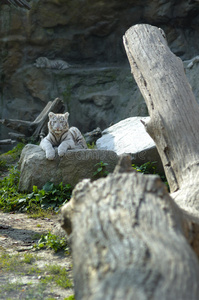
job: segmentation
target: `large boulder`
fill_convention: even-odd
[[[146,122],[150,120],[150,117],[131,117],[126,119],[125,119],[106,129],[102,133],[102,137],[98,139],[96,143],[97,149],[104,150],[110,150],[115,152],[119,155],[126,153],[131,154],[133,163],[140,165],[144,163],[149,161],[153,162],[157,162],[157,168],[161,171],[163,170],[162,163],[155,144],[152,139],[146,131],[142,121]]]
[[[108,172],[112,172],[114,169],[118,161],[118,157],[116,153],[112,151],[100,150],[70,150],[65,156],[60,158],[57,154],[55,160],[51,161],[46,159],[44,151],[40,147],[40,146],[29,144],[24,147],[21,155],[19,163],[20,172],[19,191],[31,191],[33,186],[35,185],[39,188],[42,188],[45,183],[50,181],[56,184],[62,183],[65,184],[71,184],[73,188],[78,182],[85,178],[92,178],[96,169],[95,165],[101,161],[108,164],[106,168]]]

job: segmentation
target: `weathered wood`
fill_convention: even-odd
[[[31,136],[32,132],[33,131],[31,126],[33,123],[34,122],[20,120],[14,119],[0,119],[0,123],[5,126],[13,130],[15,130],[21,133],[26,135],[27,137]]]
[[[24,134],[21,134],[13,132],[9,132],[9,135],[12,140],[15,139],[17,141],[21,142],[25,140],[26,138]]]
[[[98,180],[92,183],[88,180],[79,183],[74,190],[72,199],[62,210],[62,214],[65,218],[61,223],[70,234],[72,221],[72,247],[74,271],[75,299],[80,300],[111,300],[132,299],[141,300],[145,299],[162,300],[174,299],[187,300],[197,300],[199,293],[199,269],[198,260],[183,234],[183,222],[179,208],[175,205],[158,176],[144,175],[137,172],[133,173],[110,174],[107,178]]]
[[[35,129],[32,135],[34,138],[41,137],[45,136],[47,134],[48,128],[47,130],[48,116],[49,112],[59,113],[63,113],[65,109],[63,102],[60,98],[56,98],[53,102],[50,101],[39,115],[35,120],[33,123],[35,125],[33,125]]]
[[[30,0],[1,0],[2,4],[14,5],[15,6],[24,8],[29,9],[31,9],[31,7],[28,2],[30,2]]]
[[[26,138],[28,138],[32,137],[32,138],[37,140],[39,137],[47,135],[47,131],[48,113],[51,111],[55,113],[63,113],[65,108],[64,107],[62,100],[58,98],[57,98],[53,101],[49,101],[45,107],[42,111],[33,122],[29,121],[20,120],[12,119],[2,119],[1,118],[0,123],[7,127],[19,132],[19,133],[24,134]]]
[[[134,26],[127,31],[124,37],[124,42],[133,75],[146,101],[151,119],[149,123],[145,124],[146,129],[156,143],[172,193],[170,197],[159,178],[155,176],[145,176],[138,173],[114,174],[92,183],[88,180],[78,184],[74,190],[72,200],[62,209],[63,225],[68,234],[72,233],[72,245],[74,265],[75,296],[77,300],[124,299],[151,299],[155,300],[182,299],[198,299],[199,291],[199,264],[196,256],[189,244],[190,243],[197,254],[199,254],[199,175],[199,109],[185,75],[182,62],[169,50],[162,30],[152,26],[143,24]]]
[[[17,142],[11,139],[3,139],[5,140],[0,140],[0,145],[5,145],[14,144],[12,143]]]
[[[163,163],[166,175],[168,180],[172,195],[177,203],[184,209],[197,217],[199,216],[199,117],[199,108],[186,77],[181,59],[175,56],[170,50],[167,44],[163,31],[154,26],[146,25],[137,25],[130,28],[126,33],[124,37],[124,43],[125,47],[134,77],[145,99],[151,119],[149,123],[145,124],[147,131],[154,140]]]

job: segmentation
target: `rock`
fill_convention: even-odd
[[[97,149],[102,150],[110,150],[115,152],[119,155],[127,153],[132,155],[132,163],[139,165],[149,161],[153,162],[157,161],[157,169],[161,172],[163,172],[163,169],[160,157],[157,151],[155,143],[146,131],[144,126],[141,122],[142,119],[145,122],[149,121],[151,117],[132,117],[121,121],[114,125],[108,128],[102,132],[102,137],[97,140],[96,143]]]
[[[185,61],[184,62],[184,66],[186,75],[189,82],[192,88],[192,90],[196,99],[196,100],[199,104],[199,87],[198,83],[199,65],[199,61],[198,63],[199,56],[195,56],[197,57],[193,57],[191,60]]]
[[[98,139],[102,136],[102,132],[100,128],[98,126],[97,128],[90,132],[85,133],[84,136],[85,139],[87,144],[91,144],[93,143],[95,144],[97,140]]]
[[[96,141],[97,149],[103,149],[115,151],[119,155],[126,153],[132,153],[130,154],[139,153],[142,151],[153,148],[155,144],[151,137],[147,133],[144,126],[141,122],[142,119],[145,122],[149,121],[151,117],[132,117],[125,119],[106,129],[102,133],[102,137]]]
[[[118,158],[115,152],[111,151],[101,150],[70,150],[64,157],[60,158],[56,156],[55,160],[50,161],[45,158],[45,153],[40,147],[40,146],[29,144],[24,147],[20,159],[19,164],[20,172],[19,191],[31,191],[34,184],[41,189],[45,183],[50,181],[56,184],[63,182],[63,184],[71,184],[73,188],[79,181],[80,181],[84,178],[93,178],[93,173],[97,170],[95,165],[101,161],[108,164],[107,171],[112,172],[117,164]]]
[[[199,53],[199,26],[198,17],[199,7],[197,1],[187,1],[183,0],[176,3],[165,1],[156,0],[151,1],[147,0],[139,4],[137,0],[112,0],[108,1],[90,0],[86,1],[72,0],[65,1],[59,0],[32,0],[30,11],[0,4],[0,31],[1,41],[0,64],[0,118],[21,119],[28,121],[33,121],[49,101],[59,97],[63,99],[65,105],[70,111],[70,125],[80,128],[83,133],[99,127],[103,130],[111,124],[132,116],[147,116],[147,109],[144,101],[131,74],[129,65],[122,41],[122,37],[127,29],[133,25],[141,22],[156,25],[165,31],[169,46],[173,52],[183,59],[189,59]],[[39,57],[45,57],[51,62],[59,61],[66,62],[73,67],[65,70],[47,69],[38,69],[33,65]],[[8,131],[0,124],[0,139],[6,139]],[[196,83],[193,89],[194,93],[199,89]],[[193,67],[188,73],[193,71]]]

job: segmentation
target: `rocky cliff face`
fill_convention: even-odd
[[[107,1],[91,0],[35,0],[30,2],[32,7],[30,11],[0,4],[0,40],[1,44],[0,55],[0,118],[16,118],[28,120],[33,120],[43,108],[49,100],[59,97],[63,99],[67,108],[70,112],[70,124],[78,127],[84,132],[99,126],[103,129],[113,123],[130,116],[147,115],[147,110],[145,104],[132,77],[122,42],[122,36],[129,27],[138,23],[148,23],[160,27],[165,31],[169,45],[172,51],[183,59],[189,59],[199,54],[199,7],[196,1],[187,1],[145,0],[141,1],[133,0],[111,0]],[[52,60],[64,60],[72,66],[67,69],[60,69],[57,64],[55,69],[51,64]],[[34,66],[35,61],[40,57],[46,57],[50,60],[51,68],[47,65]],[[0,126],[0,138],[6,138],[7,130]]]

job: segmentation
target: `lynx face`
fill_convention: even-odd
[[[48,61],[49,60],[45,57],[40,57],[36,59],[36,60],[35,66],[38,68],[43,68],[47,67]]]
[[[69,130],[68,118],[69,114],[67,111],[65,114],[55,114],[51,112],[50,114],[49,112],[49,124],[48,122],[49,131],[56,134],[57,135],[61,135]]]
[[[53,160],[55,158],[56,154],[55,148],[57,147],[57,150],[59,157],[63,157],[67,152],[68,150],[77,149],[87,149],[87,145],[80,131],[75,127],[73,127],[69,128],[68,119],[69,113],[67,112],[64,114],[56,114],[52,112],[48,113],[49,118],[48,127],[49,131],[48,135],[42,140],[41,141],[40,145],[43,150],[44,150],[46,154],[46,158],[49,160]]]

